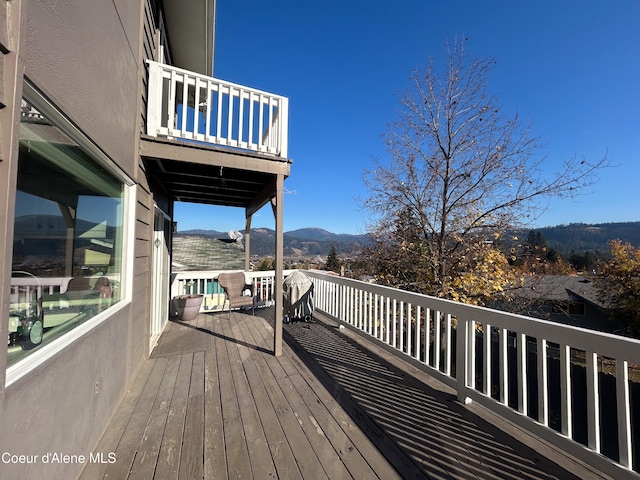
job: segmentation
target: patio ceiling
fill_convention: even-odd
[[[253,214],[272,199],[276,192],[276,179],[278,175],[289,176],[290,161],[249,152],[153,138],[141,140],[141,152],[148,174],[172,200],[177,201],[246,208],[249,215]]]

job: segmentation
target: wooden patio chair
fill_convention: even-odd
[[[218,278],[219,285],[223,288],[225,297],[225,303],[229,301],[229,320],[231,317],[231,308],[248,305],[252,305],[252,315],[255,315],[255,291],[253,283],[246,283],[244,272],[234,272],[232,273],[221,273]],[[245,290],[250,290],[251,296],[243,295]]]

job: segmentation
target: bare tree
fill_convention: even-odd
[[[521,123],[516,113],[513,117],[505,115],[495,97],[487,93],[487,77],[496,62],[492,60],[468,58],[465,48],[466,39],[448,47],[443,70],[438,70],[432,58],[425,71],[415,70],[410,78],[410,87],[400,98],[400,113],[383,138],[390,155],[390,162],[375,161],[374,168],[364,172],[364,180],[369,192],[363,203],[374,219],[371,230],[381,235],[393,231],[399,212],[406,216],[408,211],[420,228],[423,262],[430,271],[431,285],[426,293],[448,296],[453,276],[465,268],[466,254],[480,243],[488,243],[505,230],[532,220],[543,211],[552,197],[570,197],[581,193],[597,180],[597,171],[608,163],[606,156],[594,163],[573,157],[554,173],[547,171],[544,158],[537,157],[542,146],[539,138],[530,135],[530,125]]]

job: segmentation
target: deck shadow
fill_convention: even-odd
[[[169,328],[161,336],[150,357],[151,358],[159,358],[207,351],[211,349],[211,341],[214,337],[265,353],[270,353],[270,351],[262,347],[248,343],[238,339],[226,336],[211,329],[199,325],[194,322],[187,322],[174,319],[170,319]],[[227,314],[225,311],[224,318],[220,317],[220,321],[227,321]],[[207,317],[222,314],[220,312],[213,314],[206,314]]]
[[[285,326],[283,338],[354,421],[376,445],[381,452],[404,478],[454,478],[462,480],[491,479],[551,479],[576,480],[580,478],[467,409],[457,401],[454,395],[433,388],[406,372],[401,370],[377,354],[344,335],[336,328],[316,319],[312,324],[296,323]]]

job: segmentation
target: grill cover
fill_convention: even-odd
[[[294,271],[285,279],[283,284],[284,304],[285,313],[295,318],[302,318],[312,314],[313,308],[313,283],[302,271]]]

